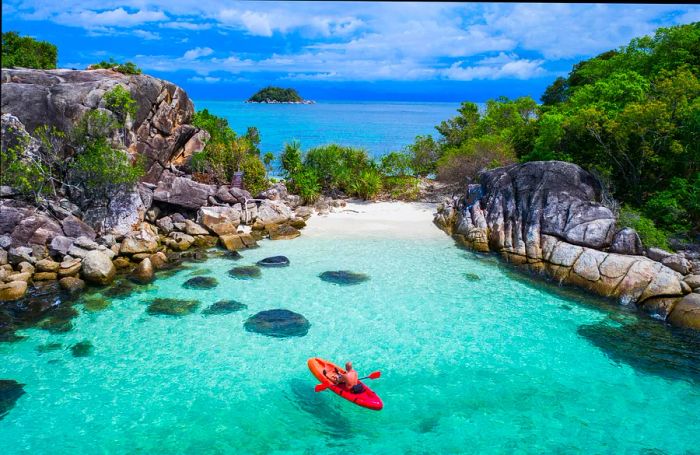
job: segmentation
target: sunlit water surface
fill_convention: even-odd
[[[37,329],[25,330],[26,340],[0,345],[0,377],[23,382],[26,392],[0,423],[0,454],[149,453],[409,453],[697,453],[700,448],[700,385],[697,359],[683,350],[696,348],[653,321],[643,321],[632,314],[553,289],[510,272],[493,259],[466,253],[436,229],[436,234],[420,240],[408,238],[335,238],[305,235],[293,241],[262,242],[260,248],[243,252],[243,260],[217,258],[193,264],[139,293],[114,301],[103,311],[89,312],[82,308],[71,332],[56,335]],[[362,374],[380,369],[383,377],[370,383],[384,401],[385,409],[377,413],[352,405],[328,391],[317,394],[305,361],[314,355],[341,362],[352,359]],[[305,337],[278,339],[244,331],[243,322],[257,311],[283,307],[303,314],[312,325]],[[179,318],[147,315],[147,301],[156,297],[199,299],[201,306],[196,313]],[[241,281],[228,276],[228,269],[281,253],[291,260],[290,268],[264,269],[260,280]],[[346,288],[319,280],[319,272],[342,269],[368,273],[371,281]],[[219,280],[217,289],[201,291],[182,289],[182,283],[201,268]],[[200,311],[220,299],[235,299],[248,305],[248,309],[227,315],[205,316]],[[656,329],[670,346],[659,363],[646,356],[645,343],[657,343]],[[624,323],[651,334],[651,341],[617,338]],[[95,346],[88,357],[72,357],[70,346],[87,339]],[[39,353],[39,345],[62,343],[59,350]],[[480,280],[465,278],[466,273],[477,274]]]

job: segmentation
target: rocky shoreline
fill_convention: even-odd
[[[63,306],[60,300],[112,284],[117,277],[127,279],[129,286],[150,284],[158,271],[171,269],[183,260],[206,257],[202,250],[217,246],[229,252],[254,247],[260,239],[283,240],[297,237],[314,210],[323,213],[345,202],[323,197],[314,207],[300,206],[300,197],[288,193],[284,183],[278,183],[255,195],[231,185],[214,185],[197,182],[187,173],[190,157],[203,148],[210,135],[191,124],[195,108],[186,93],[173,84],[145,75],[126,75],[108,70],[31,70],[2,68],[2,113],[3,149],[20,140],[27,145],[24,153],[32,154],[39,141],[29,132],[44,124],[68,132],[86,111],[95,109],[109,112],[103,100],[104,93],[118,85],[127,88],[137,104],[136,115],[127,123],[124,136],[114,138],[134,157],[144,160],[146,172],[140,182],[129,190],[113,195],[106,203],[78,205],[68,192],[32,202],[9,186],[0,186],[0,339],[12,340],[16,329],[44,320]]]
[[[549,161],[518,164],[483,172],[479,184],[469,185],[464,195],[444,201],[439,205],[434,222],[463,246],[481,252],[498,252],[504,260],[530,272],[578,287],[601,296],[617,299],[624,304],[634,305],[655,318],[678,326],[700,330],[700,258],[653,248],[645,249],[635,230],[617,226],[614,213],[602,204],[602,187],[592,175],[572,163]]]

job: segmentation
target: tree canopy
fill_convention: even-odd
[[[294,88],[285,88],[269,86],[260,90],[248,99],[248,102],[266,102],[270,101],[283,102],[302,102],[303,100]]]
[[[29,37],[20,36],[17,32],[11,31],[2,33],[2,67],[18,67],[42,69],[55,69],[57,65],[57,47],[46,41],[39,41]]]

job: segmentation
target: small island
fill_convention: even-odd
[[[308,100],[304,100],[294,88],[285,88],[269,86],[258,91],[245,102],[248,103],[256,103],[279,104],[314,104],[316,101]]]

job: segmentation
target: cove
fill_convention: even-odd
[[[219,256],[183,269],[95,312],[76,305],[81,314],[72,320],[73,329],[60,334],[32,328],[21,332],[25,340],[0,344],[0,377],[24,384],[24,393],[0,422],[2,453],[125,453],[325,453],[342,451],[372,453],[526,452],[591,453],[693,453],[700,430],[700,380],[699,341],[695,337],[651,321],[664,332],[649,333],[648,320],[617,305],[596,300],[532,280],[503,266],[495,257],[467,253],[431,223],[433,207],[385,205],[356,204],[351,211],[311,218],[301,237],[291,241],[262,241],[258,249],[244,250],[237,261]],[[370,384],[386,405],[381,412],[368,412],[327,392],[313,393],[315,382],[305,364],[314,355],[340,362],[352,360],[362,375],[379,369],[383,376]],[[300,313],[311,323],[306,336],[276,339],[243,329],[249,316],[275,307]],[[146,309],[156,297],[200,301],[197,311],[178,317],[151,316]],[[250,265],[277,254],[289,257],[290,267],[263,269],[258,280],[238,280],[227,273],[232,267]],[[372,278],[354,286],[339,286],[319,280],[318,274],[330,270],[352,270]],[[193,270],[203,269],[220,284],[212,289],[183,289]],[[220,300],[235,300],[247,306],[239,311],[208,318],[202,311]],[[70,346],[89,340],[93,348],[85,357],[73,357]],[[638,338],[618,338],[615,331],[625,325],[636,327]],[[58,349],[40,349],[52,343],[61,343]],[[476,274],[480,280],[467,280],[465,274]],[[665,348],[650,355],[649,347]]]

